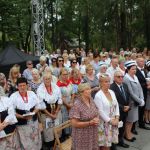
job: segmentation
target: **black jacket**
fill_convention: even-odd
[[[146,71],[145,74],[145,78],[139,69],[137,67],[136,75],[141,85],[143,91],[144,99],[145,101],[147,97],[147,89],[146,78],[145,80],[146,76]]]
[[[120,90],[118,86],[115,82],[113,82],[110,87],[111,90],[113,90],[116,96],[119,106],[120,111],[120,115],[126,114],[127,113],[123,111],[124,107],[125,106],[129,106],[129,96],[128,87],[123,83],[122,83],[124,90],[126,98],[127,99],[125,99]]]

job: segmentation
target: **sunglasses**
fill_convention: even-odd
[[[56,62],[56,60],[51,61],[54,62]]]
[[[118,78],[123,78],[125,76],[115,76]]]
[[[71,62],[75,64],[76,63],[78,62]]]
[[[59,62],[63,62],[65,60],[58,60]]]

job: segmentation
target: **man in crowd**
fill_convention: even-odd
[[[118,70],[119,70],[118,65],[118,58],[113,58],[111,61],[111,66],[109,67],[108,68],[106,72],[110,77],[111,81],[110,79],[110,82],[113,83],[114,77],[114,72]]]
[[[146,72],[144,71],[144,67],[145,63],[144,58],[140,57],[141,58],[137,58],[137,69],[136,76],[137,76],[142,88],[144,97],[144,101],[146,101],[147,95],[147,91],[146,76]],[[139,110],[139,128],[144,128],[142,129],[150,130],[150,128],[146,126],[145,127],[144,116],[145,105],[141,107],[140,105]]]
[[[125,144],[124,141],[124,136],[125,126],[126,118],[128,114],[129,108],[130,108],[129,105],[129,95],[128,88],[123,82],[123,78],[124,76],[122,72],[120,71],[116,71],[114,74],[114,81],[111,85],[110,87],[114,92],[116,96],[119,106],[120,114],[120,122],[121,120],[123,122],[123,126],[119,128],[119,141],[118,145],[125,148],[129,148],[129,145]]]

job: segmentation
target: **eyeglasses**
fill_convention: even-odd
[[[56,60],[51,61],[54,62],[56,62]]]
[[[67,76],[69,74],[63,74],[61,75]]]
[[[59,62],[63,62],[65,60],[58,60]]]
[[[34,65],[32,63],[28,63],[30,64],[26,64],[29,65]]]
[[[125,76],[115,76],[118,78],[123,78]]]
[[[71,62],[75,64],[76,63],[78,62]]]

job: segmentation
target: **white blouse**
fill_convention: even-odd
[[[110,112],[111,106],[109,101],[101,89],[95,96],[94,101],[99,111],[99,112],[101,119],[105,121],[105,122],[109,122],[111,118],[110,118],[109,114],[110,116]],[[113,114],[114,118],[116,116],[119,116],[119,108],[117,100],[115,94],[112,90],[109,90],[110,94],[112,98],[112,105],[116,106],[115,107]]]
[[[28,102],[24,102],[24,101],[18,91],[14,93],[10,96],[10,98],[11,100],[15,109],[26,110],[26,111],[30,111],[30,109],[34,107],[38,109],[39,109],[39,100],[36,94],[32,91],[27,91]]]
[[[52,104],[53,104],[57,102],[58,100],[58,104],[62,104],[62,97],[60,89],[55,83],[51,83],[52,89],[52,95],[50,95],[47,91],[45,86],[44,83],[42,83],[37,90],[37,95],[40,101],[40,109],[46,109],[46,104],[45,106],[44,99],[47,103]]]
[[[0,112],[2,112],[8,110],[8,115],[5,119],[4,121],[10,124],[15,124],[17,121],[15,114],[15,113],[12,102],[10,99],[10,98],[2,96],[0,98]]]

